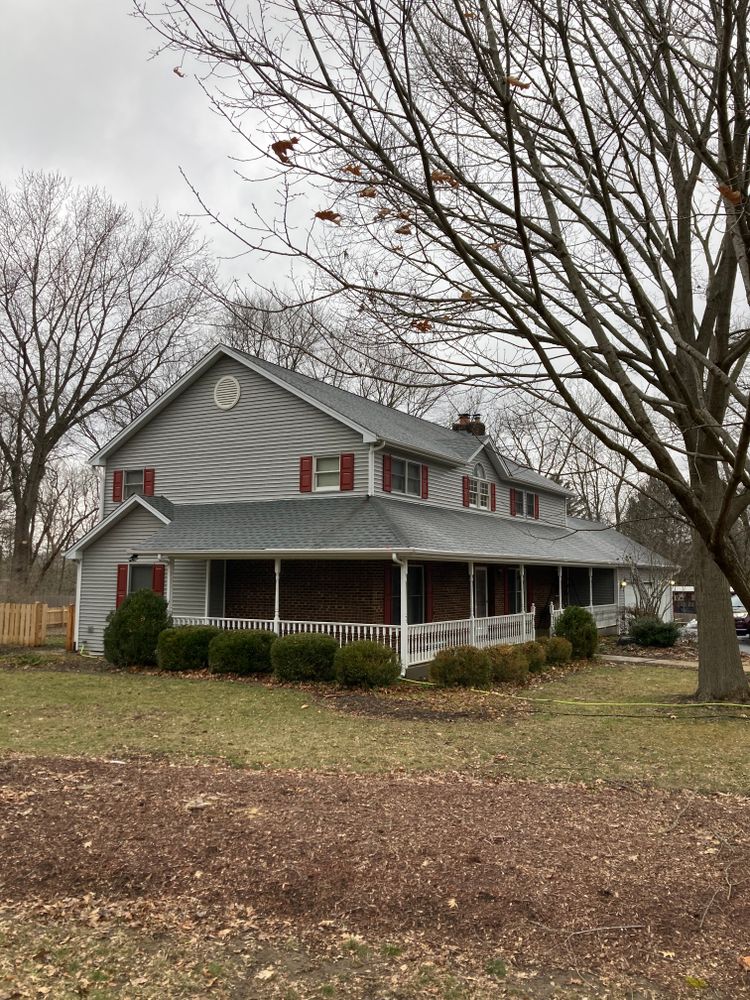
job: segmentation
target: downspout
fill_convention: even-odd
[[[386,442],[383,440],[379,442],[371,442],[369,446],[368,461],[368,487],[367,496],[371,497],[375,495],[375,455],[376,451],[381,451],[385,446]]]
[[[405,676],[409,663],[408,607],[408,590],[407,586],[408,574],[408,560],[399,558],[396,552],[392,552],[392,559],[395,564],[400,567],[400,636],[399,648],[401,663],[401,676]]]

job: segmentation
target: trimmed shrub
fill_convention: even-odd
[[[208,651],[211,640],[220,633],[219,629],[212,626],[181,626],[164,630],[159,636],[157,648],[157,660],[159,669],[173,671],[185,671],[202,670],[208,668]]]
[[[569,606],[562,613],[556,624],[555,635],[565,638],[572,644],[572,658],[577,659],[588,658],[592,657],[598,645],[598,632],[594,618],[585,608],[578,606]]]
[[[487,653],[490,658],[493,682],[502,683],[511,683],[522,685],[527,681],[529,672],[529,664],[521,646],[506,644],[498,644],[487,649]]]
[[[488,653],[473,646],[467,645],[448,648],[440,651],[433,659],[430,669],[430,678],[437,686],[489,687],[492,677],[492,668]]]
[[[630,626],[630,633],[637,645],[655,647],[670,647],[674,646],[680,633],[679,626],[672,622],[666,622],[654,617],[643,616],[634,618]]]
[[[274,673],[279,680],[295,682],[300,681],[331,681],[335,678],[334,658],[338,648],[336,640],[329,636],[311,633],[289,635],[277,640],[271,647],[271,659]]]
[[[265,673],[270,673],[272,669],[271,656],[271,647],[277,638],[275,633],[262,630],[239,630],[235,631],[223,631],[211,639],[208,649],[208,668],[213,673],[232,673],[242,675]]]
[[[104,653],[107,660],[116,666],[155,665],[158,636],[164,630],[172,625],[167,612],[167,603],[163,597],[146,588],[128,595],[119,607],[108,615],[104,636]]]
[[[544,645],[536,641],[530,641],[521,645],[521,649],[527,660],[529,673],[538,673],[542,671],[546,662],[546,654]]]
[[[342,686],[370,688],[388,686],[396,682],[400,675],[400,662],[398,654],[392,649],[374,641],[355,641],[337,650],[334,659],[336,679]]]
[[[549,638],[546,644],[546,655],[548,664],[562,664],[570,661],[572,657],[572,645],[569,640],[561,636],[556,635]]]

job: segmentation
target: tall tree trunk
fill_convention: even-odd
[[[697,696],[702,701],[750,701],[750,689],[743,668],[735,629],[728,582],[714,561],[700,536],[695,532],[693,541],[696,595],[698,618],[699,673]]]

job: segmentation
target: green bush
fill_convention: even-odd
[[[672,622],[663,621],[657,618],[644,616],[635,618],[630,625],[630,634],[638,645],[656,647],[671,647],[675,645],[680,632],[679,626]]]
[[[336,640],[329,636],[311,633],[305,633],[286,636],[277,640],[271,647],[271,659],[274,672],[278,679],[291,682],[306,681],[332,681],[335,676],[334,659],[338,646]]]
[[[556,635],[549,638],[546,644],[546,655],[548,664],[559,664],[569,662],[572,657],[572,645],[569,640],[561,636]]]
[[[558,620],[555,629],[555,635],[565,638],[571,643],[573,659],[591,658],[598,647],[598,632],[594,618],[585,608],[573,605],[565,609]]]
[[[527,681],[529,672],[529,664],[526,656],[519,645],[499,644],[486,649],[490,660],[493,681],[500,683],[512,683],[520,685]]]
[[[202,670],[208,668],[208,653],[210,641],[221,632],[217,627],[200,626],[183,626],[165,629],[159,636],[157,648],[157,660],[160,670],[183,671]]]
[[[542,671],[546,662],[546,656],[545,647],[542,643],[534,641],[530,641],[521,645],[520,647],[527,660],[529,673],[538,673]]]
[[[107,660],[116,666],[151,665],[156,663],[157,642],[160,632],[172,625],[167,610],[167,603],[163,597],[145,588],[128,595],[119,607],[108,616],[104,634],[104,653]]]
[[[208,649],[208,666],[210,671],[216,673],[232,673],[242,675],[265,673],[270,673],[272,669],[271,656],[271,647],[278,637],[273,632],[260,630],[223,631],[211,639]]]
[[[400,675],[400,662],[397,652],[375,641],[355,641],[337,650],[334,660],[336,678],[339,683],[348,687],[363,687],[370,688],[388,686],[396,682]]]
[[[485,651],[469,645],[443,649],[433,659],[430,669],[430,678],[437,686],[489,687],[492,677],[492,669],[489,654]]]

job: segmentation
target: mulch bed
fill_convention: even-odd
[[[571,968],[661,984],[669,995],[694,994],[696,981],[707,987],[704,996],[737,997],[750,983],[738,960],[750,952],[750,799],[627,787],[560,785],[481,780],[465,776],[371,776],[249,772],[212,767],[171,765],[148,760],[104,761],[10,757],[0,760],[0,905],[54,907],[87,898],[179,909],[182,923],[218,929],[237,909],[310,938],[344,931],[374,938],[416,934],[437,946],[502,955],[520,965]]]

